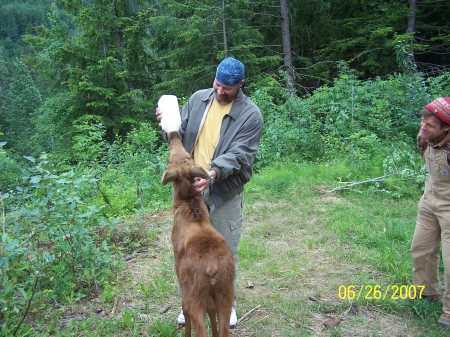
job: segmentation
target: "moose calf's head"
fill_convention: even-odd
[[[209,178],[208,173],[202,168],[194,165],[194,161],[190,155],[185,149],[181,141],[181,135],[177,132],[172,132],[169,134],[170,152],[168,160],[168,171],[165,171],[162,178],[162,184],[164,185],[170,182],[173,184],[174,198],[184,199],[183,200],[198,196],[192,185],[194,178],[199,177],[206,179]]]

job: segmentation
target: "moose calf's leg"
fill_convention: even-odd
[[[189,317],[184,313],[185,319],[185,327],[184,325],[185,331],[185,337],[191,337],[191,321]]]
[[[213,337],[219,337],[219,333],[217,327],[217,314],[216,310],[213,309],[208,311],[208,315],[210,319],[210,322],[212,334]]]
[[[192,326],[196,334],[194,335],[197,337],[208,337],[207,331],[205,323],[205,313],[199,312],[197,312],[192,315],[192,319],[191,320]]]

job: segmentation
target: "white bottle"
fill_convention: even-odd
[[[163,130],[167,133],[175,131],[179,131],[181,127],[181,120],[179,107],[177,97],[174,95],[162,95],[158,102],[158,106],[161,111],[161,126]]]

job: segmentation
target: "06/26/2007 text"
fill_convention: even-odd
[[[338,297],[342,300],[357,300],[361,299],[368,300],[383,300],[388,299],[392,300],[421,299],[425,286],[421,285],[387,285],[383,286],[379,285],[363,285],[359,286],[351,285],[340,285],[338,288]]]

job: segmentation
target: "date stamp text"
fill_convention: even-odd
[[[359,286],[351,285],[340,285],[338,288],[338,296],[340,300],[357,300],[361,299],[368,300],[404,300],[408,299],[412,300],[417,299],[421,299],[425,286],[421,285],[388,285],[384,286],[378,285],[363,285]]]

